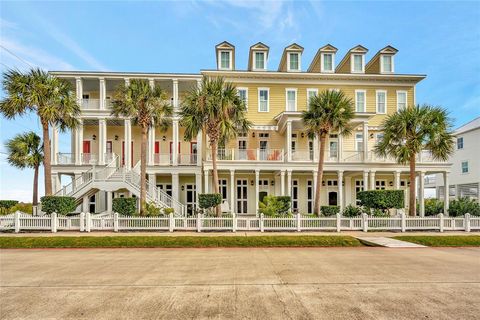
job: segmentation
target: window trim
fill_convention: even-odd
[[[394,56],[389,54],[383,54],[381,55],[380,56],[380,73],[390,74],[394,73]],[[384,64],[383,59],[387,56],[391,58],[391,70],[389,71],[385,71],[384,68]]]
[[[285,88],[285,111],[296,112],[297,110],[298,93],[296,92],[298,91],[297,88]],[[288,92],[291,91],[295,92],[295,99],[294,110],[288,110]]]
[[[246,98],[245,100],[246,110],[248,110],[248,87],[237,87],[237,93],[241,90],[245,90],[246,92]]]
[[[468,162],[470,161],[466,160],[462,160],[461,163],[461,174],[468,174],[469,172],[469,164]],[[463,170],[463,164],[466,163],[466,167],[467,171],[465,173]]]
[[[287,57],[287,71],[290,72],[300,72],[301,70],[301,56],[300,52],[288,52]],[[290,66],[290,58],[291,54],[295,54],[298,55],[298,68],[296,69],[291,69]]]
[[[270,88],[264,87],[259,87],[257,92],[258,104],[258,112],[263,113],[268,113],[269,111],[270,93],[269,94]],[[260,110],[260,91],[267,91],[268,95],[267,104],[267,110],[265,111]]]
[[[379,114],[387,114],[387,90],[376,90],[376,95],[375,93],[376,101],[376,113]],[[380,112],[379,109],[379,103],[378,94],[380,93],[384,93],[385,97],[385,103],[384,101],[385,106],[385,110],[384,112]]]
[[[464,141],[463,137],[457,137],[456,142],[456,146],[457,150],[463,150],[464,148]],[[461,148],[459,148],[459,140],[461,140]]]
[[[231,70],[233,69],[232,52],[231,50],[219,50],[218,53],[218,62],[219,60],[218,69],[221,70]],[[222,63],[221,56],[223,52],[225,52],[229,54],[229,67],[227,68],[222,68]]]
[[[324,73],[334,73],[335,67],[335,53],[331,52],[324,52],[326,53],[321,53],[321,59],[320,63],[321,67],[321,72]],[[331,55],[332,57],[332,69],[330,70],[325,70],[324,67],[324,56],[326,55]]]
[[[367,97],[366,90],[364,89],[356,89],[355,92],[355,112],[358,113],[366,113],[367,111]],[[364,95],[364,110],[362,111],[358,111],[357,108],[358,97],[357,94],[359,93],[363,93]]]
[[[351,73],[365,73],[365,54],[357,53],[352,53],[350,58],[351,62]],[[360,71],[355,71],[354,68],[354,56],[355,56],[357,55],[361,56],[362,60],[362,70]]]
[[[408,92],[405,90],[397,90],[396,93],[396,108],[398,112],[399,110],[399,94],[404,93],[405,95],[405,108],[409,107],[408,106]]]
[[[306,91],[307,95],[306,93],[306,106],[308,111],[310,109],[309,100],[309,92],[315,92],[316,95],[318,95],[318,88],[307,88]]]
[[[363,152],[365,148],[365,142],[364,137],[362,132],[356,132],[355,135],[355,151],[358,152]],[[358,142],[361,142],[362,144],[362,150],[359,150],[358,146]],[[362,138],[360,139],[359,137],[361,134]]]
[[[252,65],[254,71],[266,71],[267,69],[267,56],[265,51],[255,50],[257,51],[253,51],[253,55],[252,56],[253,60]],[[263,54],[264,68],[256,68],[256,54],[259,53]]]

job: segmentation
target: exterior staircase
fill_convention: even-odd
[[[138,162],[134,168],[130,169],[119,165],[119,156],[115,155],[112,161],[104,167],[100,168],[93,167],[54,194],[57,196],[70,196],[75,198],[78,204],[80,204],[84,196],[90,196],[94,194],[98,191],[115,191],[121,189],[127,189],[139,198],[140,196],[140,179],[139,168],[140,162]],[[157,188],[153,183],[151,185],[147,179],[146,192],[147,202],[154,202],[159,208],[173,208],[175,216],[185,216],[186,212],[186,206],[173,198],[165,192]]]

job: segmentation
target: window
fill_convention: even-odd
[[[269,138],[269,133],[259,133],[259,137],[262,138]]]
[[[356,100],[355,105],[356,103],[356,112],[365,112],[366,110],[366,91],[364,90],[355,90],[355,94]]]
[[[375,189],[378,190],[385,190],[386,188],[386,181],[384,180],[376,180],[375,183]]]
[[[321,70],[323,72],[333,72],[333,54],[329,53],[325,53],[320,57],[322,57]]]
[[[463,149],[463,137],[459,137],[461,138],[457,138],[457,149]]]
[[[355,150],[358,151],[363,151],[363,147],[364,143],[363,138],[363,133],[357,133],[355,136]]]
[[[268,112],[269,110],[269,89],[267,88],[259,88],[258,91],[258,96],[259,104],[258,111],[261,112]]]
[[[225,179],[219,179],[218,184],[219,182],[219,189],[220,193],[222,196],[222,200],[227,200],[227,180]]]
[[[384,90],[377,90],[376,93],[376,112],[379,114],[385,114],[387,109],[387,92]]]
[[[338,186],[338,180],[327,180],[327,186]]]
[[[381,142],[383,140],[384,134],[385,133],[377,133],[376,136],[376,142],[377,144]]]
[[[297,101],[296,97],[297,89],[286,89],[286,111],[296,111],[297,107]]]
[[[461,165],[462,173],[467,173],[469,172],[468,167],[468,161],[462,161]]]
[[[237,88],[238,92],[238,95],[243,102],[244,102],[246,109],[248,109],[248,88]]]
[[[362,180],[355,180],[355,194],[356,196],[359,192],[364,191],[364,181]],[[358,204],[361,202],[357,199],[356,202]]]
[[[393,57],[390,55],[382,55],[381,58],[381,72],[384,73],[392,73],[393,71]]]
[[[397,111],[401,110],[407,107],[407,92],[405,91],[397,91]]]
[[[228,51],[221,51],[220,54],[220,69],[231,69],[231,65],[230,52]]]
[[[329,142],[330,146],[330,158],[337,158],[338,156],[338,141],[331,141]]]
[[[352,72],[364,72],[364,68],[363,63],[364,56],[361,54],[353,54],[352,65]]]
[[[255,52],[255,69],[260,70],[265,70],[265,53],[263,52]]]
[[[300,69],[299,53],[289,53],[289,66],[288,70],[291,71],[299,71]]]
[[[307,180],[307,213],[312,213],[313,211],[313,181],[311,180]]]
[[[310,108],[310,104],[311,98],[318,94],[318,89],[307,89],[307,110],[311,109]]]

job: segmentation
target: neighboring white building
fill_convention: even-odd
[[[454,154],[449,161],[452,165],[449,177],[449,194],[450,198],[468,197],[476,200],[480,199],[480,116],[458,128],[455,132],[455,137],[456,141]],[[442,174],[437,174],[435,178],[435,186],[438,199],[444,199],[444,180]]]

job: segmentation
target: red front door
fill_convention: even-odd
[[[122,165],[125,165],[125,141],[122,141]],[[133,140],[131,143],[131,156],[130,154],[131,160],[131,166],[133,166]]]
[[[159,141],[155,141],[155,147],[154,152],[155,154],[159,154],[160,152],[160,143]]]
[[[85,140],[84,142],[83,140],[83,153],[91,154],[90,153],[90,141]]]

